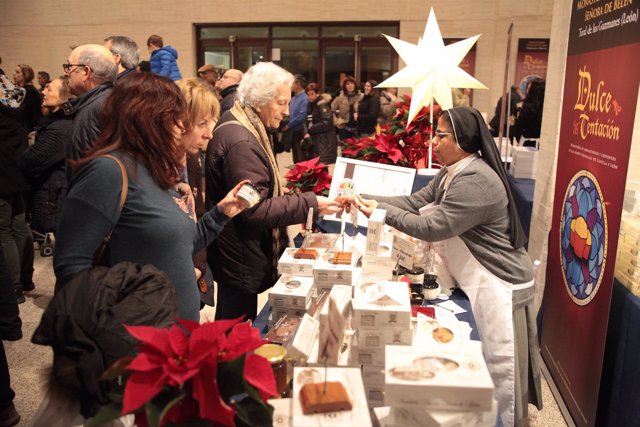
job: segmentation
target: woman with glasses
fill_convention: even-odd
[[[527,403],[541,404],[539,366],[539,353],[535,323],[533,265],[524,247],[527,240],[520,223],[509,181],[500,161],[500,156],[483,118],[477,110],[466,106],[445,110],[439,117],[433,151],[444,166],[426,187],[410,196],[386,197],[344,197],[341,201],[355,204],[367,217],[377,208],[386,210],[386,223],[416,238],[431,242],[458,285],[469,297],[482,341],[485,358],[496,388],[496,397],[504,426],[520,425],[527,415]]]

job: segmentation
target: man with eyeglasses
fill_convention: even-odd
[[[66,148],[67,159],[77,160],[83,156],[86,151],[92,147],[94,142],[100,134],[100,125],[99,116],[105,99],[110,92],[118,71],[114,56],[108,48],[95,44],[77,46],[71,53],[63,67],[64,73],[68,76],[70,92],[77,97],[62,105],[65,114],[74,116],[72,137],[71,142]]]
[[[126,36],[111,36],[104,39],[104,46],[111,51],[118,68],[118,74],[116,80],[120,80],[122,78],[127,76],[136,71],[136,68],[139,62],[139,49],[137,43],[132,39]]]

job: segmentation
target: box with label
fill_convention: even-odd
[[[417,246],[413,238],[403,234],[393,234],[392,253],[392,258],[398,260],[398,264],[408,269],[413,268],[415,254]]]
[[[273,422],[273,427],[288,427],[292,426],[292,398],[283,398],[281,399],[269,399],[268,402],[274,409],[272,418]]]
[[[363,255],[362,260],[362,279],[371,279],[392,281],[393,277],[393,271],[397,263],[397,261],[392,255],[390,247],[387,245],[382,245],[380,253],[377,255]]]
[[[313,276],[313,268],[316,261],[315,259],[298,259],[294,257],[298,249],[296,248],[286,248],[278,263],[278,273],[283,275],[300,276],[306,276],[308,277]]]
[[[337,264],[333,262],[335,254],[334,252],[328,252],[321,255],[316,262],[313,268],[313,275],[315,283],[319,290],[332,287],[334,284],[351,285],[354,283],[354,270],[360,254],[356,252],[351,252],[351,262],[348,264]]]
[[[364,385],[365,390],[365,394],[367,398],[368,407],[372,408],[384,406],[385,402],[384,401],[384,385]]]
[[[304,308],[297,309],[293,308],[277,308],[279,309],[272,308],[273,321],[276,322],[282,318],[286,316],[300,318],[306,313],[306,309]]]
[[[293,276],[284,273],[270,290],[268,298],[271,305],[275,310],[283,308],[307,309],[311,303],[314,286],[313,277]]]
[[[354,345],[351,350],[351,366],[366,365],[385,365],[385,348],[376,348],[372,349],[359,347]]]
[[[373,282],[369,284],[365,283],[359,285],[355,291],[355,295],[353,301],[353,324],[355,329],[364,328],[385,328],[389,329],[398,328],[410,329],[411,314],[410,296],[405,283],[399,282]]]
[[[372,365],[369,364],[361,366],[362,372],[363,384],[366,386],[380,385],[384,385],[384,375],[385,369],[384,365]]]
[[[349,323],[351,312],[351,299],[352,291],[351,286],[339,285],[335,285],[331,290],[328,301],[323,307],[320,314],[319,343],[319,349],[318,360],[321,362],[326,362],[330,364],[337,364],[340,354],[345,331]]]
[[[318,341],[319,329],[319,321],[315,319],[307,314],[305,314],[301,319],[298,328],[289,348],[287,349],[287,353],[290,358],[303,363],[307,362],[311,354],[314,343]]]
[[[305,368],[295,367],[293,377],[293,424],[297,427],[371,427],[371,419],[359,368]],[[300,390],[305,383],[322,383],[325,379],[332,382],[341,382],[353,407],[350,411],[342,411],[319,414],[303,415],[302,406],[300,400]]]
[[[380,328],[374,329],[364,328],[360,328],[356,331],[358,338],[358,347],[371,349],[378,348],[384,349],[385,345],[389,344],[394,345],[411,345],[413,338],[413,332],[410,327],[392,327],[390,328]]]
[[[413,342],[413,346],[426,350],[434,351],[457,352],[460,347],[470,340],[471,328],[467,322],[458,321],[455,316],[441,316],[436,320],[420,313],[418,316],[416,324],[416,330]]]
[[[368,227],[366,239],[365,254],[370,255],[377,255],[378,253],[384,227],[386,215],[386,210],[380,209],[374,209],[368,220]]]
[[[423,408],[405,407],[395,406],[391,407],[386,418],[386,427],[458,427],[463,426],[486,427],[492,427],[496,425],[497,415],[497,401],[493,400],[491,410],[487,411],[447,411],[427,410]]]
[[[431,410],[478,411],[490,411],[492,407],[494,386],[483,357],[480,341],[468,341],[457,353],[435,352],[426,351],[407,346],[386,346],[385,381],[386,402],[390,407],[398,406],[421,407]]]
[[[328,364],[329,366],[346,367],[353,366],[352,359],[352,351],[353,347],[352,344],[354,333],[354,331],[347,329],[345,332],[343,339],[342,346],[339,353],[337,363],[333,364]],[[310,355],[307,361],[307,366],[311,367],[316,366],[324,367],[326,363],[318,361],[319,339],[316,339],[313,344]]]

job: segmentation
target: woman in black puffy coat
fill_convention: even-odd
[[[304,138],[304,144],[310,159],[319,156],[322,163],[328,164],[335,163],[337,155],[337,141],[336,134],[332,119],[331,102],[331,97],[327,94],[320,94],[318,84],[316,83],[309,83],[305,88],[307,96],[309,100],[307,112],[307,120]]]
[[[33,86],[34,72],[32,68],[26,64],[19,64],[15,69],[13,77],[16,85],[25,89],[25,97],[20,108],[22,114],[23,122],[26,128],[27,132],[32,132],[40,120],[42,116],[41,104],[42,100],[38,90]]]
[[[375,87],[378,83],[374,80],[367,80],[364,85],[364,95],[358,106],[358,110],[355,116],[357,124],[356,126],[359,137],[372,135],[375,131],[377,120],[380,110],[380,103],[378,91]]]
[[[65,146],[71,138],[72,128],[72,117],[66,116],[60,106],[70,98],[70,94],[67,77],[61,77],[47,84],[43,92],[43,105],[49,112],[36,128],[36,137],[35,142],[22,156],[20,160],[20,168],[31,186],[30,199],[31,228],[39,233],[55,232],[57,217],[61,209],[61,205],[68,188],[65,165]]]

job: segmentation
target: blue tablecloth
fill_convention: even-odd
[[[603,366],[596,425],[601,426],[640,426],[640,297],[634,295],[619,282],[614,280]]]

